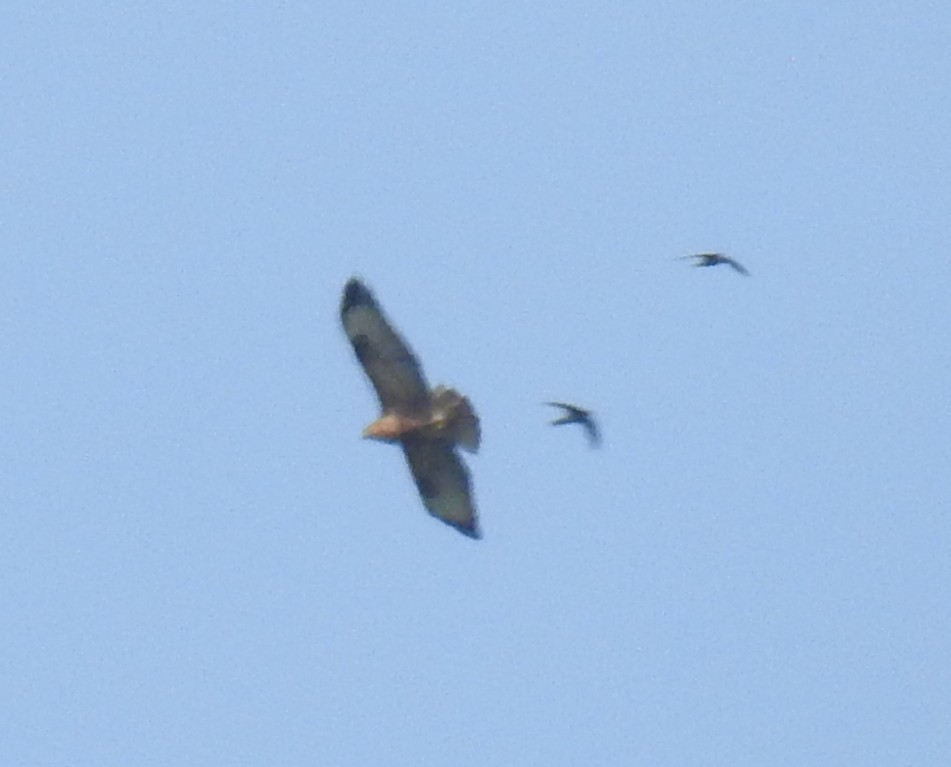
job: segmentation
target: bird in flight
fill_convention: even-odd
[[[340,308],[342,326],[366,375],[375,390],[381,404],[381,416],[364,428],[363,437],[401,445],[419,493],[428,512],[467,536],[477,539],[481,536],[467,468],[455,449],[457,445],[473,453],[477,452],[480,442],[480,423],[468,399],[452,389],[441,386],[429,389],[419,363],[412,351],[388,321],[368,288],[359,279],[351,278],[344,288]]]
[[[693,266],[700,267],[709,267],[723,264],[727,264],[739,273],[745,276],[749,276],[748,270],[742,265],[734,259],[722,253],[700,253],[680,257],[680,259],[688,259],[692,258],[698,260]]]
[[[600,432],[591,412],[587,410],[571,404],[560,402],[548,402],[545,404],[563,409],[563,414],[551,422],[551,425],[561,425],[575,423],[582,425],[589,443],[592,448],[599,446],[601,441]]]

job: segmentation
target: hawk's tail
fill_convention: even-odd
[[[438,385],[433,391],[432,403],[434,412],[440,415],[448,432],[448,437],[462,448],[473,453],[477,452],[481,442],[480,422],[468,399],[454,390]]]

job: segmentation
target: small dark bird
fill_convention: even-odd
[[[551,425],[561,425],[573,423],[581,424],[584,428],[589,443],[592,448],[599,446],[601,441],[600,432],[591,412],[582,408],[567,403],[557,402],[548,402],[545,404],[555,407],[561,408],[565,413],[551,422]]]
[[[732,258],[720,253],[701,253],[680,257],[682,259],[687,259],[692,258],[698,260],[693,266],[700,267],[709,267],[723,264],[727,264],[739,273],[745,276],[749,276],[748,270],[738,262]]]

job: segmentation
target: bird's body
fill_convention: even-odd
[[[404,435],[415,434],[426,439],[441,439],[451,441],[471,453],[477,453],[480,440],[479,421],[467,399],[454,390],[438,386],[433,390],[429,407],[411,413],[393,409],[385,410],[383,414],[364,429],[362,436],[387,442],[398,442]]]
[[[552,421],[550,425],[561,425],[575,423],[582,425],[589,443],[593,447],[600,445],[601,439],[600,432],[591,412],[572,404],[560,402],[546,402],[551,406],[561,408],[565,413]]]
[[[480,424],[470,402],[456,391],[442,386],[429,390],[418,361],[408,346],[387,321],[371,293],[362,282],[354,278],[345,287],[340,308],[341,322],[357,357],[379,398],[382,411],[380,417],[366,427],[362,436],[401,445],[424,505],[431,514],[470,537],[481,537],[467,469],[455,449],[456,444],[471,452],[477,452],[480,442]]]
[[[749,272],[744,266],[734,259],[722,253],[700,253],[679,257],[682,259],[696,259],[695,267],[709,267],[726,264],[742,275],[749,276]]]

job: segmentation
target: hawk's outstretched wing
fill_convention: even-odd
[[[408,436],[402,439],[402,445],[418,490],[429,513],[468,536],[476,539],[482,538],[471,493],[468,471],[451,444],[445,441]]]
[[[355,277],[346,283],[340,309],[342,325],[353,347],[357,357],[377,393],[384,410],[393,409],[404,412],[409,412],[425,407],[429,400],[428,388],[420,366],[412,351],[388,322],[369,290]]]

